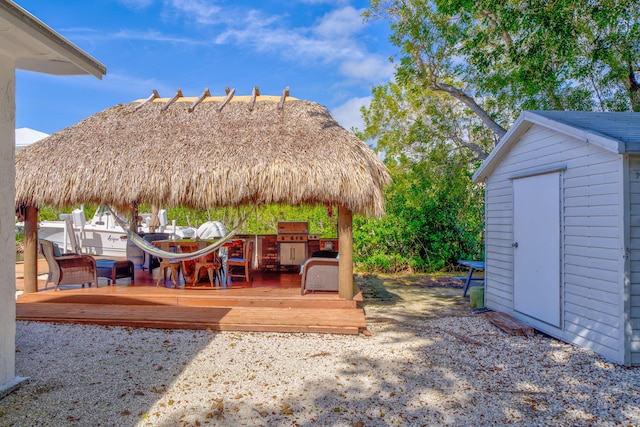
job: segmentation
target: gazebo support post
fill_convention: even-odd
[[[28,205],[25,212],[24,243],[24,293],[32,293],[37,292],[37,268],[38,246],[38,226],[37,219],[38,213],[35,206]]]
[[[353,300],[354,295],[353,282],[353,245],[352,222],[352,211],[342,205],[339,206],[338,219],[339,256],[339,297],[346,300]]]

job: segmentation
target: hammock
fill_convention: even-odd
[[[176,253],[162,250],[158,248],[142,238],[137,234],[130,230],[128,224],[121,219],[110,207],[107,207],[116,221],[126,232],[129,239],[137,246],[144,251],[154,256],[166,259],[182,261],[188,261],[196,259],[208,254],[220,248],[235,235],[246,220],[250,212],[225,236],[205,247],[193,252],[185,253]]]

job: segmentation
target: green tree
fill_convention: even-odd
[[[249,212],[244,225],[239,232],[243,234],[276,234],[278,221],[309,221],[310,233],[319,234],[325,237],[335,237],[337,232],[337,214],[331,217],[327,206],[293,206],[278,204],[270,204],[253,207],[247,206],[238,208],[232,207],[213,208],[206,211],[200,211],[179,207],[168,209],[168,218],[176,220],[178,224],[188,224],[196,228],[206,221],[219,221],[229,227],[235,224]],[[140,208],[146,208],[145,204]]]
[[[355,260],[359,267],[367,271],[397,272],[404,271],[432,271],[451,268],[460,258],[478,258],[482,256],[483,209],[477,188],[469,187],[470,176],[467,168],[460,166],[469,160],[460,158],[460,153],[443,144],[427,153],[420,162],[406,160],[399,162],[389,162],[394,179],[386,193],[387,215],[380,220],[357,217],[354,229]]]
[[[470,110],[491,131],[499,137],[522,109],[558,109],[620,111],[640,111],[638,80],[640,68],[640,1],[607,0],[594,2],[590,0],[533,0],[529,1],[459,0],[373,0],[366,16],[389,19],[393,33],[391,40],[400,50],[396,79],[404,88],[415,87],[446,93]]]
[[[640,1],[534,0],[525,2],[509,0],[372,0],[366,18],[389,20],[392,31],[391,42],[398,47],[394,82],[373,88],[373,101],[363,112],[365,127],[359,134],[364,140],[372,140],[390,168],[394,182],[387,192],[387,217],[380,221],[362,219],[356,240],[357,259],[373,268],[391,271],[406,268],[430,269],[446,267],[458,257],[481,256],[482,194],[471,182],[471,174],[489,153],[523,109],[557,109],[615,111],[640,111],[637,77],[640,69]]]

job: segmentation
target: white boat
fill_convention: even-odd
[[[75,209],[72,214],[62,214],[60,220],[54,221],[41,221],[38,225],[38,232],[39,238],[55,242],[63,252],[74,252],[72,245],[73,238],[68,235],[72,231],[82,253],[94,255],[127,258],[128,239],[125,230],[117,224],[111,213],[106,208],[100,207],[96,211],[91,220],[87,223],[83,209]],[[171,238],[195,238],[198,232],[195,228],[175,225],[175,221],[168,225],[166,211],[162,209],[159,211],[160,227],[154,232],[171,234]],[[149,232],[149,222],[152,214],[141,214],[142,225],[137,232],[144,233]],[[67,227],[67,218],[71,218],[71,226]]]

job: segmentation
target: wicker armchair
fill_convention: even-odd
[[[308,291],[325,291],[338,292],[339,260],[332,258],[315,258],[313,257],[306,260],[303,266],[300,274],[302,275],[301,282],[301,294],[303,295]]]
[[[56,291],[60,285],[79,284],[85,285],[95,283],[98,287],[96,263],[94,258],[88,255],[68,254],[70,255],[55,256],[55,248],[53,242],[46,240],[39,240],[41,252],[47,261],[49,269],[49,274],[47,280],[47,288],[50,283],[54,283]]]

